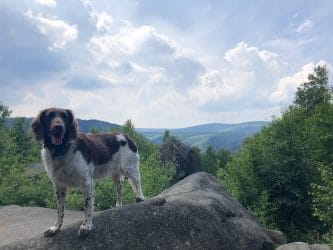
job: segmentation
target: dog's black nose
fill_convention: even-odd
[[[61,133],[63,129],[63,126],[59,124],[57,124],[53,127],[52,131],[54,134],[59,133]]]

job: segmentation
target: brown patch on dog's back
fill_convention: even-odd
[[[116,134],[79,134],[77,141],[78,143],[78,149],[82,154],[88,164],[92,162],[96,165],[101,165],[106,163],[111,160],[113,155],[118,151],[121,144],[117,139]]]

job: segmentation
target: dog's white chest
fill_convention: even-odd
[[[79,151],[74,152],[69,150],[70,152],[66,153],[65,155],[61,157],[53,158],[48,150],[42,148],[42,158],[48,175],[52,181],[62,186],[69,187],[81,187],[84,183],[87,177],[91,175],[91,170],[85,161],[82,155]]]

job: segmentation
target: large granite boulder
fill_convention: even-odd
[[[122,207],[114,208],[101,212],[94,216],[94,230],[85,240],[81,240],[76,236],[80,224],[76,223],[64,228],[60,233],[53,237],[49,238],[38,237],[4,246],[5,249],[134,249],[223,249],[234,250],[274,249],[274,245],[263,229],[244,207],[230,197],[212,175],[204,173],[196,173],[184,179],[157,196],[143,202]]]

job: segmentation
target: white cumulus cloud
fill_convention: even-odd
[[[326,65],[330,70],[331,66],[325,61],[321,60],[316,64],[312,62],[309,63],[303,66],[301,70],[295,73],[294,75],[281,78],[278,83],[277,85],[277,89],[271,94],[270,98],[271,102],[279,103],[283,103],[287,104],[291,103],[294,97],[298,87],[303,83],[308,81],[308,78],[309,74],[313,74],[314,72],[314,68],[318,66],[319,65]]]
[[[52,44],[49,49],[60,48],[65,47],[68,42],[72,41],[77,39],[78,34],[77,25],[68,25],[65,21],[55,18],[56,17],[50,18],[46,18],[43,14],[39,13],[38,15],[34,15],[30,9],[24,14],[33,21],[37,27],[40,33],[46,36],[51,40]]]
[[[235,48],[231,49],[225,53],[225,59],[233,65],[235,66],[246,67],[261,66],[265,67],[269,70],[274,71],[278,71],[286,64],[280,60],[278,56],[274,53],[270,52],[266,50],[259,50],[258,48],[250,46],[244,42],[239,42]]]
[[[291,102],[292,99],[297,89],[301,84],[307,80],[309,74],[313,73],[315,64],[311,63],[307,63],[309,64],[304,65],[301,71],[298,72],[291,76],[284,77],[280,79],[278,83],[277,90],[272,93],[269,99],[273,102],[282,102],[287,103]]]
[[[96,35],[91,38],[90,44],[90,48],[93,53],[102,57],[113,55],[123,56],[122,55],[132,56],[140,54],[152,54],[154,53],[159,54],[172,52],[174,49],[172,46],[170,41],[164,36],[156,31],[156,29],[152,26],[146,25],[135,28],[131,23],[127,22],[122,22],[120,30],[116,32],[105,34],[100,35]]]
[[[141,86],[145,83],[149,82],[152,86],[171,85],[179,91],[184,92],[187,87],[196,83],[200,74],[204,71],[204,65],[194,58],[192,54],[178,45],[155,27],[151,25],[146,25],[136,26],[125,20],[114,20],[106,25],[109,28],[99,28],[98,23],[98,18],[92,18],[96,26],[96,32],[91,38],[87,46],[88,50],[95,61],[96,65],[103,65],[103,69],[99,70],[103,79],[108,80],[114,84],[125,84],[133,86]],[[90,16],[97,17],[103,15],[92,7],[89,1],[86,1],[87,6],[90,6]],[[111,15],[108,19],[112,19]]]
[[[270,95],[281,75],[281,73],[286,71],[287,65],[279,56],[269,51],[263,50],[250,46],[244,42],[239,42],[236,47],[231,49],[225,53],[225,57],[226,63],[224,68],[217,70],[208,71],[205,75],[201,76],[198,84],[189,89],[189,95],[192,101],[197,100],[200,106],[208,110],[225,109],[238,109],[252,107],[258,107],[258,105],[268,105]]]

